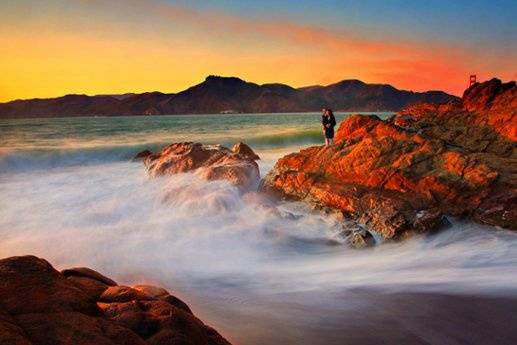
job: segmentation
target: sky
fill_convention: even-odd
[[[177,92],[201,82],[209,75],[237,76],[245,80],[260,83],[281,82],[295,87],[330,84],[345,79],[358,79],[371,83],[388,83],[398,88],[417,91],[441,90],[458,95],[467,87],[469,74],[476,74],[479,80],[497,77],[505,81],[517,79],[517,1],[513,0],[410,0],[324,0],[296,1],[206,0],[202,1],[142,0],[0,0],[0,102],[18,99],[55,97],[70,93],[91,95],[154,91]]]

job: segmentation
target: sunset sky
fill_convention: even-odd
[[[496,76],[504,80],[517,79],[517,0],[436,0],[432,1],[412,0],[271,1],[229,0],[214,1],[118,0],[0,0],[0,101],[40,97],[53,97],[71,93],[100,94],[153,91],[177,92],[202,81],[209,74],[235,76],[258,83],[279,82],[297,86],[332,83],[344,79],[359,79],[366,82],[389,83],[399,88],[417,90],[439,89],[459,95],[465,90],[470,72],[477,74],[479,80]]]

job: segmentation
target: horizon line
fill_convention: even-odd
[[[95,94],[81,93],[67,93],[50,97],[42,97],[18,98],[4,101],[0,101],[0,104],[4,104],[19,101],[44,100],[54,99],[69,96],[106,97],[110,97],[128,95],[136,95],[153,93],[157,93],[175,95],[201,84],[211,77],[227,79],[235,78],[247,83],[255,84],[259,86],[270,85],[284,85],[292,88],[296,90],[313,87],[326,87],[337,84],[341,82],[353,81],[357,81],[367,85],[385,85],[390,86],[400,91],[404,91],[417,93],[434,92],[441,92],[461,98],[461,95],[446,92],[440,89],[433,89],[422,91],[417,91],[409,89],[401,89],[389,83],[375,82],[368,82],[355,78],[339,80],[325,85],[319,84],[314,84],[297,87],[292,86],[286,83],[278,82],[270,82],[261,84],[251,81],[249,81],[237,76],[226,76],[213,74],[209,74],[200,82],[177,92],[170,92],[154,90],[152,91],[144,91],[138,92],[132,91],[117,93],[99,93]]]

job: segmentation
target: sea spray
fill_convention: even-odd
[[[191,174],[149,179],[139,163],[107,163],[100,166],[72,167],[43,174],[37,172],[20,174],[1,180],[2,204],[0,225],[3,235],[0,251],[1,256],[31,253],[47,258],[60,265],[90,265],[118,278],[137,270],[152,275],[153,269],[168,270],[163,279],[215,280],[220,282],[238,277],[240,284],[267,293],[320,289],[388,286],[404,290],[420,290],[491,293],[517,287],[515,276],[517,264],[516,234],[501,230],[490,230],[474,224],[455,223],[452,229],[434,236],[420,237],[401,243],[386,244],[370,250],[356,251],[343,246],[328,245],[338,237],[339,221],[323,214],[311,211],[304,204],[283,202],[279,204],[252,194],[242,194],[234,187],[223,181],[206,182]]]

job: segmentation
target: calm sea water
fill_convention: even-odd
[[[167,287],[188,302],[197,314],[232,340],[242,344],[342,344],[345,319],[350,321],[359,302],[372,308],[368,290],[386,293],[432,293],[486,296],[515,296],[517,289],[517,235],[511,232],[453,220],[453,227],[434,236],[419,237],[402,243],[384,245],[371,250],[355,251],[328,240],[339,241],[340,222],[310,210],[301,203],[285,202],[271,203],[255,193],[242,194],[224,181],[205,182],[189,174],[149,179],[141,163],[130,161],[136,153],[147,148],[155,150],[171,142],[194,141],[231,145],[238,141],[249,143],[262,158],[259,165],[263,176],[282,155],[309,145],[322,144],[318,114],[254,114],[248,115],[218,115],[0,120],[0,257],[28,254],[44,257],[57,267],[90,266],[125,284],[148,282]],[[379,322],[365,318],[366,324]],[[414,307],[423,302],[417,298]]]

